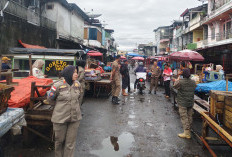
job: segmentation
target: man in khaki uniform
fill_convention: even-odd
[[[65,79],[54,84],[51,89],[48,93],[48,99],[49,101],[54,103],[55,105],[52,116],[51,120],[53,123],[53,129],[55,133],[55,157],[74,157],[75,148],[76,144],[77,132],[80,122],[81,118],[82,119],[80,107],[79,103],[81,87],[80,83],[78,81],[74,81],[78,78],[77,70],[75,66],[68,66],[63,70],[62,75]]]
[[[80,101],[80,105],[84,104],[83,103],[83,99],[85,92],[85,68],[86,62],[82,60],[78,60],[77,63],[78,73],[78,77],[77,81],[81,84],[81,88]]]
[[[112,68],[111,77],[110,79],[112,80],[112,103],[115,104],[119,104],[119,97],[118,99],[120,92],[121,88],[120,83],[121,82],[120,79],[120,64],[119,66],[120,59],[120,55],[117,55],[115,60],[112,64]]]
[[[154,86],[155,86],[155,89],[154,94],[156,94],[157,89],[158,85],[158,81],[161,74],[161,71],[159,66],[157,66],[157,62],[154,62],[154,64],[151,69],[152,74],[151,77],[150,89],[149,93],[150,95],[152,91]]]

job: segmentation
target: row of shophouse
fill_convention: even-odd
[[[0,0],[0,11],[2,11],[2,14],[0,14],[0,53],[6,53],[12,47],[16,47],[21,46],[20,44],[21,42],[33,45],[39,45],[47,48],[68,49],[72,49],[97,50],[101,52],[109,55],[113,54],[116,50],[115,41],[112,35],[115,31],[111,29],[106,29],[98,19],[98,17],[102,15],[98,15],[91,13],[87,13],[80,9],[77,5],[73,3],[69,3],[65,0]]]
[[[180,16],[182,20],[177,20],[173,22],[170,26],[163,26],[159,27],[154,30],[155,36],[155,42],[154,44],[156,48],[155,54],[158,55],[167,53],[171,53],[177,51],[185,49],[189,49],[194,50],[202,54],[205,58],[205,62],[208,63],[220,64],[223,65],[224,69],[227,73],[232,73],[232,0],[204,0],[205,2],[203,5],[196,7],[184,10]]]

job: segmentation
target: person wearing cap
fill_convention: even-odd
[[[196,85],[195,81],[190,79],[190,69],[186,68],[187,69],[183,69],[183,79],[180,79],[180,77],[176,80],[173,81],[175,82],[173,88],[177,89],[178,90],[177,95],[177,101],[179,109],[180,118],[183,126],[184,132],[180,134],[178,134],[179,137],[184,138],[190,139],[191,137],[191,128],[193,111],[194,99],[194,90],[195,92]]]
[[[126,89],[128,86],[129,88],[130,84],[129,80],[130,80],[129,76],[128,61],[126,60],[124,60],[122,66],[121,64],[120,72],[122,76],[122,95],[124,96],[128,96],[128,94],[126,93]],[[130,89],[128,88],[128,92]]]
[[[117,55],[114,62],[112,64],[112,68],[110,80],[112,80],[112,103],[116,105],[120,104],[119,103],[119,98],[117,97],[119,97],[121,85],[120,84],[121,80],[120,82],[120,66],[119,61],[120,63],[120,57],[122,56],[118,55]]]
[[[54,108],[51,120],[53,124],[53,128],[55,135],[55,157],[74,157],[76,144],[77,132],[80,122],[82,118],[80,107],[81,84],[77,81],[78,75],[78,69],[74,66],[69,65],[62,71],[62,75],[64,78],[64,80],[61,80],[53,85],[50,91],[47,92],[48,98],[50,104],[54,104]]]
[[[10,58],[6,57],[2,57],[2,70],[4,70],[11,69],[9,65],[8,65],[10,60],[12,60]],[[5,76],[1,76],[1,80],[6,80],[6,77]]]

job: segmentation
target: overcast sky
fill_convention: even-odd
[[[159,26],[170,25],[173,20],[179,20],[181,13],[185,11],[185,9],[195,7],[203,4],[197,0],[66,0],[70,3],[76,3],[82,10],[89,11],[93,9],[93,13],[102,14],[101,21],[105,21],[107,25],[106,28],[115,29],[114,36],[115,38],[120,50],[130,50],[136,48],[136,45],[145,43],[153,42],[154,38],[153,30]]]

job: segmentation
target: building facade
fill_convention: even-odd
[[[65,0],[47,0],[42,3],[41,8],[42,16],[43,16],[51,20],[56,22],[57,38],[57,48],[80,48],[79,44],[83,44],[84,42],[84,23],[89,20],[88,16],[75,4],[71,4],[69,3]]]
[[[54,48],[56,45],[56,22],[53,21],[45,17],[40,14],[41,5],[40,1],[34,0],[35,1],[27,0],[19,0],[9,1],[8,7],[6,6],[7,0],[0,0],[0,8],[7,7],[3,12],[3,16],[0,16],[0,53],[4,53],[4,54],[8,53],[9,48],[21,46],[17,40],[21,40],[26,43],[35,45],[39,45],[44,46],[48,48]]]
[[[155,33],[155,37],[154,46],[157,47],[157,52],[154,52],[159,55],[161,54],[165,54],[165,52],[170,52],[170,39],[171,39],[173,35],[173,30],[169,27],[171,26],[163,26],[158,28],[153,31]]]

